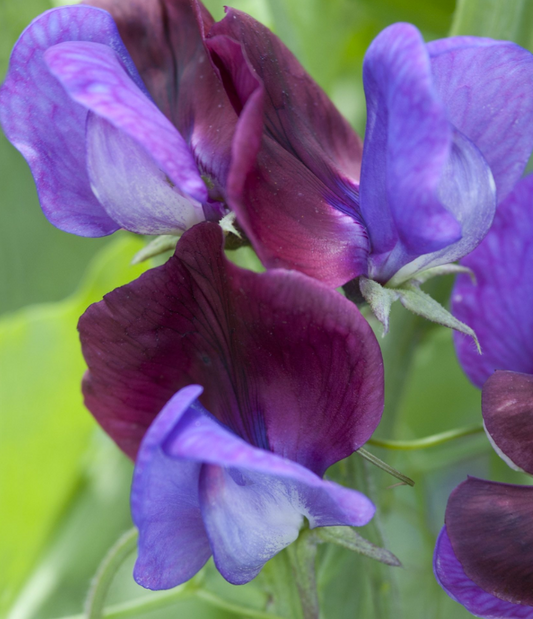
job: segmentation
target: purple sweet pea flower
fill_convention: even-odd
[[[437,542],[434,559],[434,570],[438,581],[448,594],[475,615],[488,619],[533,619],[533,573],[531,569],[533,558],[533,537],[531,523],[533,519],[533,487],[499,483],[470,478],[453,491],[448,501],[444,527]],[[487,433],[496,451],[511,467],[533,475],[533,376],[505,371],[496,371],[483,386],[482,411]]]
[[[529,273],[533,265],[533,230],[529,214],[533,201],[533,176],[520,181],[499,209],[491,229],[483,242],[463,263],[475,272],[477,285],[464,275],[459,278],[453,294],[453,310],[455,315],[476,330],[483,349],[483,356],[475,355],[460,337],[455,337],[459,360],[473,383],[482,387],[482,411],[486,432],[495,450],[513,468],[533,475],[533,325],[531,317],[533,290]],[[533,487],[498,483],[470,478],[455,490],[448,501],[444,528],[436,545],[434,566],[437,579],[448,594],[475,615],[489,619],[533,619],[533,538],[531,524],[533,520]]]
[[[492,227],[481,245],[461,263],[474,271],[477,281],[476,285],[466,276],[459,276],[452,295],[452,312],[460,320],[472,328],[478,336],[483,352],[482,356],[478,355],[470,341],[459,335],[455,335],[455,344],[460,363],[469,378],[476,386],[481,387],[495,369],[533,374],[533,279],[531,275],[533,268],[533,174],[520,181],[505,201],[500,205]]]
[[[0,91],[0,120],[8,138],[27,159],[35,179],[41,205],[47,218],[60,229],[83,236],[106,236],[121,227],[142,234],[177,233],[207,218],[220,217],[224,212],[221,204],[230,156],[231,139],[236,117],[206,57],[200,30],[209,25],[210,16],[199,7],[196,13],[186,0],[171,2],[104,2],[98,3],[114,12],[117,24],[108,12],[89,6],[71,6],[50,10],[33,21],[22,34],[13,51],[6,80]]]
[[[363,72],[368,112],[367,126],[361,166],[361,149],[359,139],[290,52],[270,31],[243,13],[229,8],[225,18],[211,27],[205,41],[238,116],[228,183],[228,201],[265,265],[295,268],[336,287],[362,274],[382,283],[400,284],[423,269],[455,261],[474,249],[489,229],[497,203],[504,198],[521,175],[533,146],[533,55],[512,43],[462,36],[425,44],[419,32],[410,24],[396,24],[383,31],[370,46],[365,58]]]
[[[327,468],[363,445],[378,425],[383,407],[383,370],[380,349],[368,324],[354,305],[330,288],[298,272],[279,270],[258,274],[237,268],[223,256],[223,233],[217,225],[205,222],[184,233],[173,257],[163,266],[149,271],[134,282],[107,295],[103,301],[90,307],[79,322],[82,346],[89,369],[83,386],[86,404],[103,428],[131,458],[137,457],[132,492],[132,514],[140,533],[135,579],[145,587],[157,589],[173,587],[191,578],[212,554],[220,573],[232,583],[244,583],[255,577],[265,562],[296,538],[305,516],[311,527],[333,525],[363,525],[373,516],[374,506],[364,495],[321,479]]]

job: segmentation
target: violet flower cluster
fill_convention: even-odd
[[[333,289],[361,276],[394,287],[430,268],[460,260],[486,240],[463,262],[479,276],[477,289],[461,278],[454,293],[454,313],[477,332],[486,354],[478,359],[465,342],[457,339],[461,363],[479,386],[496,368],[533,374],[532,290],[523,276],[533,259],[529,237],[531,219],[524,216],[533,188],[529,178],[517,184],[533,148],[533,55],[512,43],[472,37],[456,37],[426,44],[414,26],[396,23],[379,34],[366,53],[363,70],[368,119],[364,143],[279,38],[252,18],[231,8],[217,24],[198,0],[92,0],[86,4],[49,10],[27,27],[14,48],[6,81],[0,91],[0,120],[7,136],[30,163],[44,214],[58,229],[84,236],[105,236],[121,228],[140,234],[182,234],[173,257],[89,308],[78,323],[88,371],[82,384],[86,405],[106,432],[135,463],[130,509],[140,537],[135,579],[145,587],[164,590],[189,580],[211,556],[223,577],[237,585],[253,579],[269,559],[296,539],[306,519],[310,527],[365,525],[376,509],[364,494],[323,479],[327,468],[362,447],[380,423],[384,400],[383,361],[373,331],[355,305]],[[436,576],[450,594],[482,617],[531,617],[515,608],[533,606],[530,577],[524,561],[516,561],[513,543],[533,545],[526,520],[531,514],[530,490],[470,479],[452,495],[437,551]],[[533,376],[497,372],[484,387],[484,414],[488,430],[499,449],[525,470],[533,472],[527,433],[533,398]],[[239,230],[250,242],[268,271],[258,274],[238,268],[224,256],[224,234],[216,222],[233,213]],[[493,604],[508,614],[490,614]],[[481,540],[498,539],[490,548]]]
[[[483,242],[464,262],[476,274],[477,286],[466,276],[460,276],[452,296],[454,313],[476,330],[484,351],[482,356],[476,356],[460,337],[455,338],[460,364],[475,385],[482,386],[482,412],[486,432],[495,450],[512,468],[533,475],[533,436],[531,430],[533,419],[533,284],[530,274],[533,264],[533,175],[519,181],[514,190],[499,208],[491,230]],[[446,511],[445,526],[440,534],[435,553],[435,573],[439,582],[448,593],[476,616],[491,619],[528,619],[533,617],[533,578],[531,568],[533,553],[532,521],[533,517],[533,487],[499,483],[469,477],[451,494]]]

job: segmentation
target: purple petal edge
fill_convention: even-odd
[[[477,617],[485,619],[533,619],[533,607],[510,603],[502,600],[486,592],[467,577],[461,564],[458,560],[454,552],[445,527],[443,527],[438,537],[435,549],[433,567],[435,576],[439,584],[452,599],[461,604],[470,612]]]
[[[43,212],[52,224],[65,231],[82,236],[102,236],[113,233],[119,227],[106,213],[92,193],[86,169],[85,142],[85,122],[88,111],[69,99],[63,88],[49,72],[44,62],[43,53],[50,47],[62,42],[75,40],[88,41],[107,45],[117,53],[133,80],[142,85],[132,61],[123,45],[112,18],[107,12],[90,7],[72,6],[49,10],[35,19],[22,33],[12,52],[8,73],[0,92],[0,121],[7,137],[26,159],[34,177]]]
[[[163,410],[150,427],[142,442],[136,463],[131,492],[131,507],[133,520],[139,531],[138,556],[134,570],[134,577],[137,583],[146,588],[156,590],[173,588],[193,577],[211,556],[211,550],[202,519],[198,498],[199,464],[191,461],[173,461],[166,457],[161,446],[177,425],[190,414],[197,398],[203,389],[195,384],[181,390]]]

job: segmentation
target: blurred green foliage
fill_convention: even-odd
[[[31,175],[22,158],[0,134],[0,312],[11,312],[37,302],[57,301],[78,290],[63,302],[24,308],[0,321],[0,504],[0,616],[16,597],[9,619],[47,619],[80,612],[88,582],[107,548],[129,524],[128,496],[131,465],[102,434],[93,432],[95,425],[83,407],[78,383],[84,370],[75,329],[77,319],[88,304],[116,286],[137,276],[142,269],[128,267],[128,261],[140,243],[125,234],[117,241],[78,238],[53,229],[41,213]],[[393,487],[394,481],[377,470],[369,481],[380,508],[376,529],[365,534],[380,536],[405,565],[402,569],[384,571],[369,565],[369,560],[331,546],[320,548],[318,577],[326,619],[386,619],[384,599],[395,600],[394,619],[460,619],[471,616],[439,589],[430,569],[435,536],[442,524],[445,504],[450,490],[469,473],[515,483],[528,483],[501,463],[482,436],[418,452],[396,453],[374,448],[376,454],[417,481],[415,488]],[[250,13],[279,34],[361,134],[364,130],[365,112],[361,64],[367,46],[381,29],[396,21],[410,21],[419,27],[427,39],[445,37],[447,32],[509,38],[531,48],[533,27],[533,5],[530,0],[459,0],[456,15],[454,0],[237,0],[231,5]],[[389,337],[382,341],[387,375],[387,402],[381,435],[388,438],[414,438],[480,421],[479,392],[468,383],[456,361],[450,334],[410,316],[396,307]],[[230,587],[209,566],[206,585],[219,595],[252,606],[260,607],[268,593],[283,588],[291,577],[283,556],[270,563],[257,581],[243,588]],[[0,76],[6,69],[9,52],[21,30],[34,16],[53,5],[48,0],[0,0]],[[195,600],[185,600],[168,609],[138,616],[149,618],[226,619],[236,616]],[[110,595],[111,604],[149,594],[132,583],[130,561],[119,573]],[[339,463],[330,474],[343,482],[351,464]],[[210,0],[205,3],[217,19],[223,16],[223,2]],[[100,252],[82,286],[80,281],[91,257]],[[293,619],[289,606],[278,611]],[[361,464],[352,464],[362,474]]]
[[[142,245],[140,239],[125,237],[116,239],[95,261],[85,280],[76,293],[62,302],[29,307],[0,321],[0,375],[3,381],[0,396],[0,504],[10,508],[2,510],[0,517],[0,581],[2,585],[1,606],[8,604],[35,561],[80,476],[83,459],[94,424],[84,408],[80,388],[80,380],[84,370],[84,362],[80,352],[76,329],[78,319],[89,304],[100,299],[107,292],[139,275],[145,267],[129,267],[129,260]]]

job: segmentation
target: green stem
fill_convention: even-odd
[[[87,619],[101,619],[103,615],[105,600],[112,581],[118,570],[126,558],[133,552],[136,547],[138,535],[137,530],[134,528],[124,534],[110,550],[100,565],[92,582],[87,598],[85,608],[85,615]]]
[[[356,453],[379,468],[380,468],[392,476],[398,479],[407,485],[414,486],[415,482],[410,478],[401,473],[383,461],[373,454],[369,452],[363,448],[359,448]]]
[[[314,534],[308,530],[304,530],[300,534],[297,540],[287,548],[287,552],[290,559],[294,577],[299,593],[302,611],[304,619],[319,619],[319,603],[317,591],[315,567],[317,551],[317,545]]]
[[[242,616],[254,619],[283,619],[281,616],[250,608],[246,608],[230,602],[204,589],[198,589],[194,595],[200,599],[213,606],[233,613],[237,616]]]
[[[480,433],[484,431],[483,423],[448,431],[433,435],[424,438],[409,441],[401,440],[389,440],[370,438],[367,443],[374,446],[392,450],[400,450],[405,451],[423,449],[442,444],[455,439]]]
[[[198,589],[196,584],[187,583],[169,591],[155,593],[124,603],[113,605],[105,609],[102,614],[103,619],[125,619],[149,612],[169,607],[176,602],[195,596],[212,606],[231,612],[237,616],[255,619],[284,619],[279,616],[250,608],[242,607],[227,601],[212,593],[202,589]],[[63,619],[85,619],[85,615],[81,614],[62,618]]]

